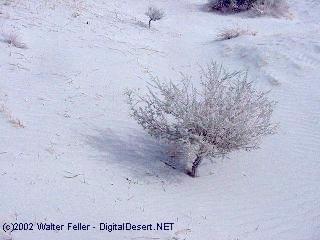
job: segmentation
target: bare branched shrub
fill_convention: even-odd
[[[21,48],[23,49],[27,48],[26,44],[21,41],[19,35],[16,33],[13,32],[9,33],[1,33],[2,41],[8,44],[17,48]]]
[[[239,72],[229,73],[214,62],[202,70],[199,89],[194,87],[189,77],[183,77],[179,83],[169,82],[161,82],[156,77],[149,82],[147,93],[143,94],[133,90],[127,90],[126,93],[132,116],[151,136],[170,142],[182,144],[187,147],[194,157],[191,170],[187,173],[194,178],[196,170],[205,157],[221,157],[235,150],[248,150],[257,149],[263,136],[275,133],[275,126],[271,121],[274,103],[267,98],[267,93],[256,90],[251,82],[247,80],[247,73]]]
[[[151,27],[151,23],[152,21],[156,21],[162,19],[164,16],[164,11],[155,7],[150,6],[146,12],[145,15],[149,17],[149,28]]]

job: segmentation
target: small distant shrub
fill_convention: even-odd
[[[17,48],[21,48],[23,49],[27,48],[26,44],[21,41],[19,35],[16,33],[13,32],[9,33],[2,33],[1,35],[2,37],[2,41],[8,44]]]
[[[244,35],[250,35],[254,36],[258,33],[254,32],[251,32],[247,30],[245,30],[238,28],[230,28],[228,29],[224,29],[217,34],[217,40],[219,41],[228,40],[239,37],[239,36]]]
[[[217,40],[221,40],[220,41],[224,40],[228,40],[238,37],[244,33],[244,31],[239,29],[224,29],[223,31],[219,32],[217,36]]]
[[[11,125],[12,123],[12,126],[19,128],[23,128],[25,127],[21,120],[18,119],[14,117],[12,113],[7,108],[4,104],[0,104],[0,113],[4,113],[3,114],[6,118]]]
[[[254,3],[252,7],[253,13],[255,13],[255,15],[269,15],[278,16],[285,15],[289,12],[288,10],[289,8],[287,2],[284,0],[257,0],[256,3]]]
[[[157,21],[163,18],[164,16],[164,11],[155,7],[151,7],[151,5],[146,12],[145,15],[149,17],[149,21],[148,25],[150,29],[151,25],[152,20],[153,21]]]
[[[201,71],[200,88],[193,87],[189,77],[183,77],[179,83],[169,82],[161,82],[155,77],[149,83],[147,93],[143,94],[133,90],[127,90],[126,94],[131,111],[131,116],[152,136],[173,143],[183,144],[194,157],[191,169],[188,173],[192,177],[196,176],[197,169],[205,157],[222,157],[235,150],[250,150],[258,148],[262,138],[267,135],[275,133],[275,126],[271,121],[274,102],[268,100],[267,93],[256,90],[252,82],[248,81],[246,73],[240,72],[229,73],[217,64],[213,63]]]

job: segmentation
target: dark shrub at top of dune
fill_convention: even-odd
[[[224,12],[237,12],[244,11],[250,9],[257,0],[209,0],[209,7],[210,9],[219,11]]]

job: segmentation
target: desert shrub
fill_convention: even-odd
[[[284,0],[258,0],[253,4],[252,9],[256,16],[257,15],[269,15],[278,16],[285,15],[289,12],[288,10],[289,8],[287,2]]]
[[[277,11],[287,5],[285,0],[209,0],[208,5],[210,9],[217,10],[223,12],[238,12],[253,9],[260,13],[268,11]]]
[[[0,41],[4,42],[8,44],[17,48],[21,48],[23,49],[27,48],[27,45],[21,41],[19,35],[17,33],[11,32],[9,33],[4,33],[0,34]]]
[[[217,34],[217,40],[220,41],[228,40],[239,37],[240,36],[245,35],[249,35],[254,36],[258,33],[252,31],[240,29],[241,28],[226,28],[222,30]]]
[[[9,111],[7,107],[2,103],[0,105],[0,114],[1,112],[11,125],[18,128],[23,128],[25,127],[21,120],[18,120],[20,119],[14,117],[11,111]]]
[[[236,150],[250,150],[258,148],[261,138],[275,132],[275,126],[271,121],[274,102],[268,100],[267,93],[256,90],[252,82],[248,81],[246,72],[235,72],[229,73],[216,63],[212,63],[201,71],[200,87],[196,88],[191,82],[191,78],[184,76],[179,83],[169,82],[162,82],[155,78],[148,83],[148,90],[144,95],[135,90],[127,90],[126,93],[132,116],[151,136],[171,142],[182,144],[191,152],[194,157],[192,161],[192,167],[188,174],[194,178],[198,167],[205,157],[220,157]]]
[[[244,31],[237,28],[233,28],[229,29],[225,29],[221,31],[217,34],[217,40],[223,41],[224,40],[228,40],[239,37],[239,36],[244,34],[245,33]]]
[[[253,5],[256,0],[209,0],[209,6],[211,9],[220,11],[225,12],[236,12],[250,9]]]
[[[151,27],[151,23],[152,21],[156,21],[162,19],[164,16],[164,11],[155,7],[150,6],[146,12],[145,15],[149,17],[149,28]]]

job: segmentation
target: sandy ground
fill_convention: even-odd
[[[137,224],[164,222],[174,222],[173,231],[117,232],[93,231],[63,231],[57,232],[25,231],[6,233],[0,228],[0,239],[24,240],[29,239],[143,239],[178,240],[187,239],[236,240],[320,240],[320,78],[320,29],[319,22],[320,4],[315,0],[289,0],[291,16],[282,18],[262,17],[251,18],[245,14],[224,16],[203,11],[205,1],[185,0],[138,1],[128,0],[115,1],[89,0],[57,1],[13,0],[0,2],[0,30],[2,34],[0,41],[0,127],[1,131],[0,152],[0,222],[51,222],[55,223],[80,222],[89,224],[131,222]],[[180,72],[191,74],[196,80],[199,75],[199,66],[214,60],[222,63],[231,70],[248,69],[250,79],[255,81],[258,88],[271,91],[271,97],[278,102],[274,118],[280,125],[278,134],[265,139],[259,151],[233,153],[228,159],[205,162],[200,170],[201,177],[193,179],[184,174],[179,168],[175,170],[164,163],[173,160],[168,157],[168,147],[153,140],[130,118],[123,94],[125,88],[143,88],[150,74],[165,79],[178,79]],[[223,28],[238,27],[257,33],[242,36],[228,41],[216,41],[216,36]],[[166,11],[165,18],[152,24],[152,29],[146,28],[147,19],[143,13],[152,2]],[[28,48],[17,48],[7,43],[5,37],[14,32]]]

